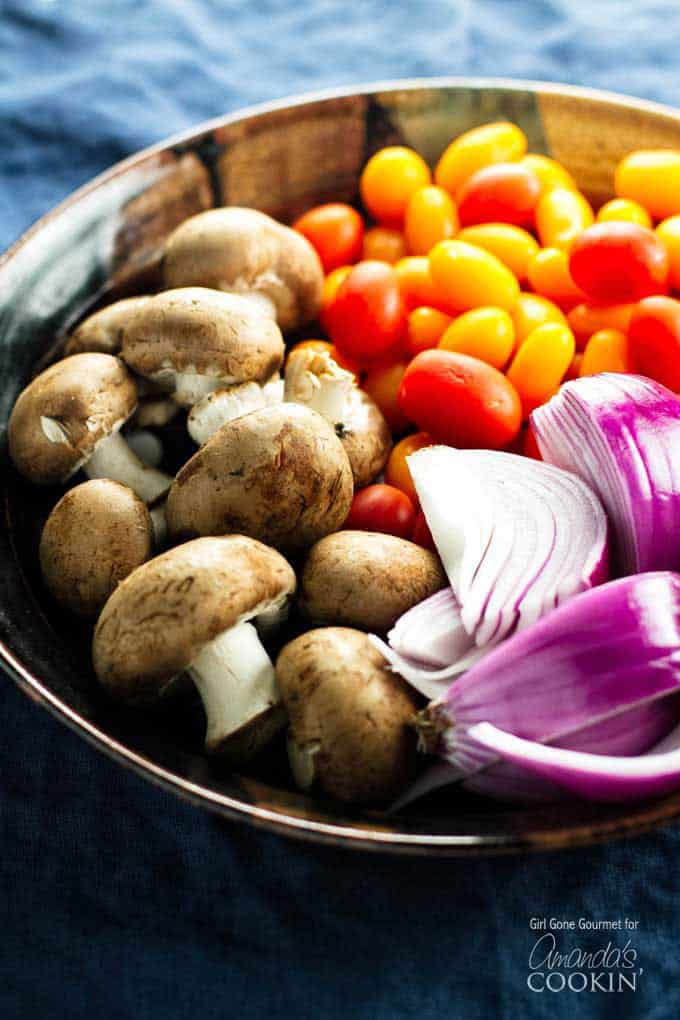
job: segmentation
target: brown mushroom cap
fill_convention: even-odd
[[[311,548],[304,565],[301,581],[300,606],[305,615],[316,624],[335,624],[384,633],[392,627],[403,613],[447,585],[447,579],[438,557],[432,552],[402,538],[375,532],[346,530],[324,537]]]
[[[134,379],[119,358],[104,353],[83,353],[71,356],[53,364],[33,380],[20,394],[11,413],[8,428],[9,452],[17,470],[32,482],[39,484],[54,484],[66,481],[90,455],[97,443],[108,435],[132,414],[138,401]],[[46,428],[54,435],[49,439]]]
[[[98,352],[116,355],[120,350],[122,345],[123,331],[132,314],[150,299],[144,295],[122,299],[88,316],[69,337],[64,350],[65,356],[86,352]]]
[[[131,704],[148,704],[158,699],[171,679],[189,666],[203,647],[226,630],[293,592],[296,582],[293,570],[279,553],[248,537],[234,535],[226,537],[198,539],[170,550],[136,569],[118,586],[104,607],[96,626],[93,641],[93,658],[96,673],[101,683],[112,695]]]
[[[279,655],[276,666],[277,683],[289,716],[293,739],[299,749],[312,751],[314,780],[325,793],[344,801],[357,804],[384,803],[394,798],[412,778],[417,765],[415,732],[411,725],[420,703],[418,697],[399,676],[389,671],[383,658],[363,632],[339,627],[313,630],[288,643]]]
[[[176,538],[237,533],[249,535],[277,548],[288,550],[305,547],[340,527],[348,514],[353,494],[352,472],[346,454],[332,427],[317,413],[302,405],[283,403],[246,414],[225,424],[208,441],[179,471],[168,495],[167,518],[169,533]]]
[[[130,315],[124,329],[122,357],[140,375],[151,376],[165,369],[228,379],[236,383],[248,381],[265,381],[280,368],[284,353],[284,345],[280,330],[272,319],[254,310],[238,296],[203,287],[187,287],[163,292],[149,299]]]
[[[58,502],[47,519],[40,541],[40,561],[44,581],[57,602],[73,613],[85,617],[96,616],[117,585],[137,567],[149,559],[153,552],[153,528],[151,516],[144,502],[128,487],[107,479],[89,480],[69,490]]]
[[[337,430],[351,465],[356,489],[361,488],[371,483],[384,468],[388,460],[393,445],[391,431],[381,411],[371,397],[362,390],[358,389],[351,394],[355,412],[348,417],[347,426]]]
[[[262,294],[273,302],[279,327],[284,331],[295,328],[314,318],[319,310],[323,283],[323,271],[316,251],[302,235],[265,214],[256,210],[234,206],[209,210],[191,217],[174,230],[167,240],[163,267],[166,287],[204,286],[222,290]]]

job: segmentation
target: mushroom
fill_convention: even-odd
[[[317,411],[333,425],[344,446],[352,467],[355,487],[360,488],[370,483],[385,468],[392,446],[391,432],[379,408],[368,394],[358,388],[354,374],[341,368],[327,352],[306,348],[296,348],[288,355],[285,371],[285,400],[303,404]]]
[[[386,633],[406,611],[447,585],[447,578],[436,554],[402,538],[375,532],[345,530],[327,536],[315,544],[308,553],[301,575],[300,607],[305,616],[315,625],[334,624]]]
[[[160,293],[143,304],[127,321],[123,335],[122,357],[133,370],[168,389],[177,403],[190,407],[211,391],[244,382],[265,383],[277,372],[283,360],[284,346],[280,330],[274,321],[238,296],[202,287],[187,287]]]
[[[134,379],[119,358],[104,353],[83,353],[70,356],[50,366],[30,383],[18,397],[11,414],[8,427],[9,452],[17,470],[30,481],[37,484],[65,483],[80,467],[90,478],[110,478],[127,485],[147,503],[154,503],[168,490],[172,479],[161,471],[146,465],[136,456],[120,434],[120,428],[135,410],[137,395]]]
[[[349,511],[353,493],[352,473],[345,451],[331,426],[320,415],[301,405],[284,403],[249,413],[229,422],[217,431],[179,471],[169,493],[167,505],[167,521],[170,535],[177,539],[232,533],[249,535],[277,548],[292,550],[306,547],[341,526]]]
[[[145,295],[122,299],[97,311],[86,318],[69,337],[64,349],[64,354],[68,356],[79,353],[92,352],[108,353],[114,355],[119,353],[122,345],[123,330],[131,315],[149,300]]]
[[[284,394],[284,384],[282,379],[277,375],[262,385],[251,382],[236,385],[210,393],[193,406],[187,418],[187,427],[190,435],[198,445],[202,445],[220,428],[229,421],[256,410],[282,402]]]
[[[286,724],[273,667],[254,626],[261,614],[270,629],[274,617],[283,618],[295,585],[294,571],[279,553],[250,538],[236,535],[218,538],[201,538],[172,549],[133,571],[114,591],[99,617],[93,637],[93,658],[97,679],[112,696],[131,705],[150,705],[163,698],[183,671],[189,672],[202,699],[207,721],[205,750],[241,761],[252,756]]]
[[[320,306],[323,283],[323,270],[316,251],[305,237],[260,211],[235,206],[207,210],[188,219],[173,231],[166,243],[163,268],[166,287],[204,286],[248,296],[255,305],[276,319],[282,331],[294,329],[315,318]]]
[[[309,790],[315,785],[325,793],[340,800],[359,805],[382,804],[391,801],[413,777],[417,766],[416,736],[411,724],[420,705],[418,697],[398,675],[389,670],[385,661],[363,632],[340,627],[312,630],[287,644],[279,654],[276,665],[277,683],[290,720],[288,754],[295,781],[302,790]]]
[[[96,617],[116,586],[137,567],[152,556],[154,536],[151,516],[146,506],[130,488],[108,479],[95,479],[75,486],[62,496],[49,515],[42,532],[39,550],[41,570],[46,586],[58,603],[70,612],[83,617]]]

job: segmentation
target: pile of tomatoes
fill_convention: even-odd
[[[339,202],[312,208],[293,225],[317,248],[326,276],[320,323],[329,339],[306,341],[326,348],[341,366],[351,371],[380,408],[398,440],[387,464],[384,483],[357,492],[347,526],[390,532],[426,545],[431,543],[405,460],[417,448],[436,442],[467,448],[504,449],[539,457],[528,423],[530,412],[549,399],[566,379],[603,372],[640,372],[680,392],[680,302],[671,294],[680,288],[680,151],[662,150],[631,152],[616,167],[613,198],[595,212],[564,166],[546,156],[527,152],[527,138],[515,124],[500,122],[476,128],[451,141],[433,171],[416,151],[400,146],[385,147],[368,160],[360,179],[361,200],[372,227],[357,209]]]

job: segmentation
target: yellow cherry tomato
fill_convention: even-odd
[[[522,292],[510,312],[515,331],[515,348],[519,348],[533,330],[539,326],[548,323],[553,323],[566,326],[567,320],[563,312],[555,303],[540,295],[531,293]]]
[[[351,372],[359,379],[362,371],[361,366],[356,362],[342,354],[335,345],[327,341],[319,339],[308,339],[297,343],[291,348],[291,352],[300,349],[309,349],[328,354],[336,363],[340,367]]]
[[[326,331],[328,331],[328,321],[327,316],[328,310],[334,299],[341,284],[354,266],[348,265],[339,267],[331,271],[324,279],[319,317],[319,320]]]
[[[545,248],[539,250],[529,262],[528,271],[529,282],[536,292],[563,307],[571,307],[576,303],[584,301],[585,296],[573,281],[569,269],[569,259],[566,252],[557,248]]]
[[[441,306],[452,311],[462,311],[485,305],[491,305],[508,310],[513,307],[519,294],[519,284],[515,276],[498,258],[482,248],[456,240],[440,241],[429,254],[430,271],[435,290],[440,296]]]
[[[460,135],[449,144],[440,158],[434,173],[436,183],[455,197],[461,186],[476,171],[494,163],[516,161],[523,156],[527,148],[527,140],[520,128],[510,122],[494,122],[475,128]]]
[[[597,211],[596,222],[620,221],[631,222],[650,229],[652,225],[652,220],[647,210],[642,205],[630,199],[618,198],[607,202]]]
[[[439,342],[438,348],[473,356],[499,369],[503,368],[511,355],[514,347],[514,326],[511,317],[504,309],[492,307],[479,307],[466,312],[455,319],[447,329]]]
[[[518,350],[507,372],[507,378],[512,382],[520,396],[525,419],[537,407],[546,402],[557,390],[574,357],[575,349],[574,335],[567,326],[554,323],[545,323],[532,331]]]
[[[632,152],[622,159],[615,171],[615,192],[617,196],[638,202],[656,219],[663,219],[680,213],[680,150],[662,149],[658,150],[640,150]]]
[[[429,434],[422,432],[416,432],[404,438],[395,444],[385,467],[385,483],[393,486],[406,493],[415,505],[418,506],[418,497],[407,462],[407,457],[418,450],[430,446],[435,442]]]
[[[668,253],[669,261],[669,285],[676,289],[680,288],[680,214],[664,220],[656,227],[656,234],[662,242]]]
[[[372,260],[381,261],[393,264],[406,255],[406,241],[403,233],[397,229],[377,226],[367,230],[364,234],[362,260]]]
[[[636,307],[635,303],[603,306],[591,305],[583,303],[572,308],[567,316],[570,327],[575,335],[578,349],[584,349],[586,341],[596,332],[603,329],[613,329],[627,334],[633,312]]]
[[[410,421],[402,410],[398,400],[399,389],[407,366],[406,362],[387,362],[380,362],[371,368],[362,383],[362,387],[375,402],[385,418],[392,432],[397,433],[404,431]]]
[[[543,194],[536,207],[535,218],[538,234],[542,247],[554,247],[568,251],[573,242],[580,233],[594,222],[593,210],[587,200],[581,193],[570,188],[555,187]]]
[[[420,155],[410,148],[399,146],[390,146],[380,150],[369,159],[362,172],[360,179],[360,192],[365,207],[374,218],[384,225],[398,227],[402,225],[408,204],[412,196],[417,190],[430,184],[431,176],[429,168]]]
[[[541,194],[545,193],[555,187],[562,187],[576,190],[577,186],[572,176],[559,162],[543,154],[527,153],[519,162],[533,172],[538,179],[541,186]]]
[[[521,227],[504,223],[484,223],[463,228],[456,234],[456,239],[482,248],[490,252],[503,262],[520,281],[526,279],[529,261],[539,250],[538,244],[533,236]]]
[[[421,305],[426,305],[438,308],[440,303],[438,294],[434,286],[431,275],[429,261],[426,256],[408,256],[399,260],[394,266],[402,297],[408,309],[411,310]]]
[[[579,376],[593,375],[602,372],[610,372],[629,373],[635,370],[626,335],[619,331],[612,329],[602,329],[593,334],[588,341],[584,350],[579,371]]]
[[[420,189],[414,193],[409,202],[406,213],[404,231],[409,251],[415,255],[427,255],[432,247],[440,241],[452,237],[459,228],[457,209],[450,195],[442,188],[432,185]]]
[[[407,334],[405,344],[409,355],[414,356],[422,351],[436,347],[445,331],[452,321],[452,317],[437,309],[427,306],[419,306],[410,313],[408,319]]]

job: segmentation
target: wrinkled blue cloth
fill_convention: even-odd
[[[0,1018],[136,1020],[187,1018],[476,1018],[489,1019],[577,1016],[660,1019],[680,1016],[677,955],[680,942],[680,826],[633,841],[545,856],[475,860],[401,859],[318,848],[213,819],[106,760],[29,701],[3,675],[0,679]],[[672,103],[677,101],[677,45],[680,11],[676,3],[467,0],[399,4],[394,0],[212,3],[195,0],[89,0],[0,0],[0,249],[78,185],[126,154],[200,121],[246,104],[324,86],[416,75],[483,74],[566,81],[614,89]],[[591,950],[631,943],[640,970],[636,991],[531,991],[527,986],[530,950],[541,933],[530,930],[533,917],[637,921],[632,933],[558,933],[561,947]]]

